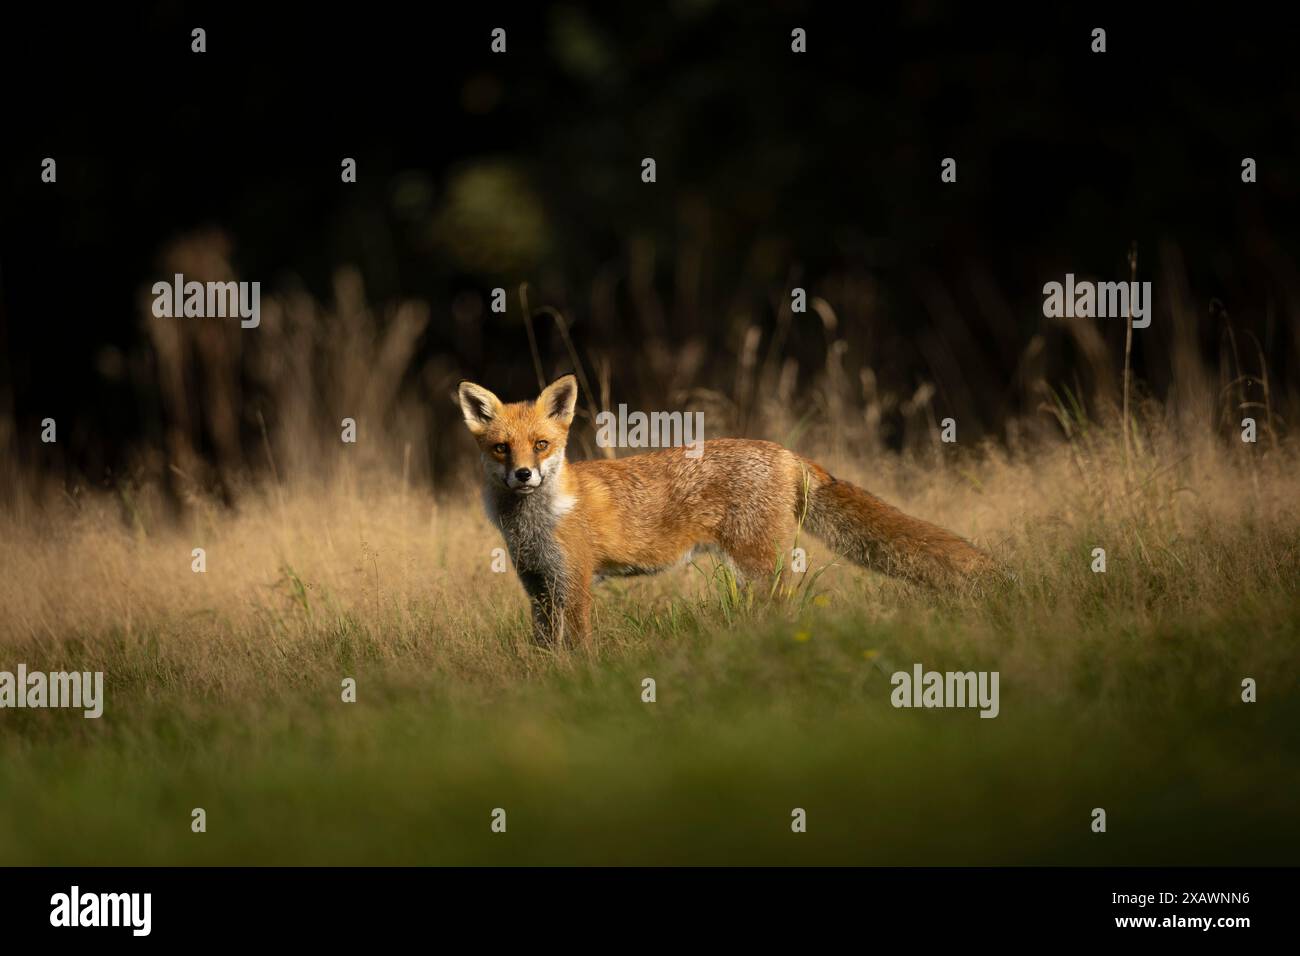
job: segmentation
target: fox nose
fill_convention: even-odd
[[[528,468],[520,468],[515,471],[515,477],[520,481],[526,481],[530,479],[531,475],[531,470]]]

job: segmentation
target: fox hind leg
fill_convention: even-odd
[[[752,526],[735,529],[735,533],[723,537],[722,548],[729,558],[740,581],[760,589],[765,593],[775,584],[779,584],[778,578],[784,578],[789,569],[796,530],[794,521],[783,518],[766,524],[761,527]]]

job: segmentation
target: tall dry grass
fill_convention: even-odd
[[[174,679],[225,688],[299,658],[293,647],[345,622],[362,630],[379,657],[462,660],[469,670],[524,666],[522,599],[512,576],[488,571],[496,538],[476,507],[474,456],[449,395],[460,373],[445,357],[417,364],[418,342],[431,317],[424,304],[372,305],[356,272],[342,270],[328,305],[300,293],[268,297],[258,335],[242,338],[236,324],[179,323],[142,314],[155,355],[167,424],[163,445],[140,453],[137,470],[106,493],[77,485],[54,489],[34,475],[6,474],[0,642],[48,648],[107,634],[127,648],[143,634],[176,633],[162,655]],[[960,417],[956,446],[939,442],[935,389],[926,383],[908,396],[880,390],[870,366],[848,374],[851,333],[833,302],[813,295],[808,314],[795,315],[782,294],[769,335],[754,321],[742,328],[731,380],[704,387],[692,374],[705,361],[697,340],[673,349],[646,318],[645,368],[615,371],[609,356],[585,351],[557,311],[531,308],[522,329],[539,379],[552,367],[573,366],[587,384],[570,453],[595,455],[590,418],[626,396],[623,380],[657,368],[668,374],[644,407],[703,410],[707,435],[750,434],[785,442],[910,511],[971,536],[1015,569],[1026,588],[1048,588],[1047,571],[1085,566],[1084,543],[1108,548],[1113,586],[1135,597],[1149,582],[1148,570],[1171,556],[1207,602],[1241,574],[1284,586],[1296,516],[1295,448],[1286,438],[1264,364],[1227,331],[1220,369],[1205,368],[1196,355],[1199,319],[1182,299],[1163,333],[1179,375],[1167,403],[1134,394],[1130,419],[1123,419],[1120,375],[1095,323],[1063,324],[1086,366],[1072,383],[1051,384],[1042,377],[1042,336],[1026,345],[1016,386],[1036,408],[1005,423],[1005,440],[970,446]],[[201,278],[231,279],[228,243],[218,234],[182,239],[163,254],[167,267]],[[825,339],[823,367],[803,370],[784,347],[802,323]],[[1225,575],[1214,550],[1235,534],[1257,565]],[[875,292],[869,285],[837,285],[853,315],[872,311]],[[825,580],[871,594],[894,586],[838,569]],[[536,344],[546,324],[560,331],[564,355],[544,357]],[[682,587],[680,581],[630,583],[630,593],[658,596]],[[1236,422],[1247,413],[1259,419],[1259,443],[1240,443]],[[1168,287],[1182,288],[1175,250],[1164,249],[1161,266]],[[358,443],[340,442],[341,419],[357,420]],[[191,549],[207,551],[208,573],[191,572]],[[661,310],[646,286],[637,312]],[[448,446],[458,449],[453,468],[437,467]],[[252,445],[240,433],[240,422],[257,430]],[[616,615],[605,614],[604,631],[618,630]]]
[[[343,635],[373,662],[456,673],[496,685],[556,661],[529,646],[524,597],[512,573],[493,573],[493,550],[502,544],[470,488],[441,493],[403,480],[395,461],[389,471],[341,459],[318,477],[303,473],[240,490],[237,509],[197,495],[180,523],[172,523],[156,487],[119,488],[115,496],[80,493],[32,512],[0,515],[6,573],[0,580],[0,646],[54,663],[72,645],[92,670],[147,658],[160,679],[194,693],[239,697],[271,684],[320,680],[338,670],[329,643]],[[1067,633],[1101,596],[1125,608],[1148,608],[1151,615],[1234,607],[1248,591],[1295,592],[1300,538],[1300,478],[1289,450],[1235,449],[1207,435],[1196,445],[1170,431],[1152,407],[1134,431],[1133,478],[1126,473],[1122,434],[1058,409],[1070,438],[1026,453],[992,447],[912,458],[855,454],[832,442],[821,448],[797,442],[833,469],[913,513],[957,530],[993,551],[1018,577],[1019,601]],[[606,588],[597,608],[598,642],[584,653],[603,656],[654,643],[656,634],[625,615],[628,605],[659,613],[677,597],[710,604],[709,577],[698,568]],[[818,583],[836,602],[875,615],[930,600],[924,593],[838,564],[834,555],[810,541],[812,566],[835,565]],[[1091,574],[1092,547],[1106,548],[1109,569],[1104,577]],[[195,547],[205,551],[207,573],[191,571]]]

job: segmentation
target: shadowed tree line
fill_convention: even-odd
[[[577,364],[597,406],[704,407],[730,432],[907,450],[932,446],[935,421],[955,417],[963,444],[989,437],[1012,443],[1057,426],[1038,409],[1063,394],[1100,415],[1121,403],[1124,321],[1044,319],[1041,286],[1070,272],[1084,279],[1127,280],[1135,244],[1138,279],[1154,283],[1154,324],[1134,335],[1132,362],[1138,393],[1229,436],[1242,409],[1257,408],[1270,438],[1284,432],[1297,390],[1297,82],[1278,25],[1121,8],[998,16],[955,3],[916,4],[864,16],[797,3],[752,6],[699,0],[658,9],[573,3],[487,11],[372,10],[358,19],[243,20],[204,12],[209,52],[188,51],[196,14],[163,3],[131,19],[100,12],[70,23],[47,16],[5,36],[6,81],[25,92],[7,119],[1,271],[0,449],[13,468],[94,484],[148,475],[233,496],[236,475],[319,467],[345,416],[359,421],[359,453],[441,481],[468,452],[448,393],[462,374],[517,398]],[[187,278],[261,281],[264,319],[256,331],[220,320],[155,320],[148,313],[148,286],[183,269]],[[39,183],[40,158],[58,157],[58,184]],[[29,79],[54,50],[70,67]],[[58,446],[39,443],[45,417],[59,421]],[[1107,27],[1107,53],[1090,53],[1090,30]],[[490,54],[490,30],[507,29],[507,53]],[[341,158],[357,159],[358,182],[340,183]],[[1241,183],[1242,157],[1258,160],[1258,183]],[[957,159],[957,182],[940,183],[940,159]],[[792,28],[807,29],[808,53],[790,52]],[[790,311],[794,287],[808,290],[808,311]],[[495,287],[508,290],[504,315],[489,308]],[[643,158],[655,158],[657,182],[641,181]]]

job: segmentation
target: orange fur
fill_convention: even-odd
[[[844,556],[868,568],[933,584],[991,567],[988,556],[953,533],[907,515],[778,444],[757,440],[717,439],[706,441],[698,458],[679,447],[621,459],[565,462],[564,450],[577,396],[577,380],[567,375],[544,390],[536,401],[507,404],[474,383],[460,383],[460,400],[466,423],[478,442],[486,474],[485,505],[502,532],[532,605],[537,640],[548,643],[567,638],[583,642],[590,633],[591,585],[597,576],[653,573],[675,565],[701,549],[720,551],[744,579],[773,575],[801,524]]]

